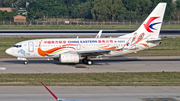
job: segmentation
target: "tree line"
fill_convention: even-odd
[[[28,12],[27,16],[30,20],[32,18],[38,19],[47,18],[45,19],[52,18],[81,18],[99,20],[142,20],[146,18],[152,10],[156,7],[159,2],[166,2],[167,6],[165,14],[165,20],[179,20],[180,18],[180,0],[176,0],[176,2],[172,2],[172,0],[1,0],[0,2],[0,6],[3,7],[10,7],[17,8],[21,7],[25,8]],[[26,2],[30,3],[28,7],[26,8]],[[17,13],[17,9],[15,12]]]

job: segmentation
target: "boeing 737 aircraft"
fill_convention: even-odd
[[[43,86],[48,90],[57,101],[81,101],[83,100],[78,100],[70,99],[58,98],[46,85],[41,81],[40,81]]]
[[[18,60],[24,60],[26,65],[28,63],[27,60],[29,58],[48,58],[46,59],[53,58],[54,60],[58,60],[62,63],[77,63],[81,60],[83,61],[82,62],[89,65],[93,64],[92,60],[90,59],[94,58],[107,57],[114,56],[118,56],[126,54],[132,53],[154,47],[160,44],[161,43],[161,39],[159,36],[160,31],[163,19],[166,6],[166,3],[159,3],[149,16],[146,19],[142,24],[135,32],[131,33],[115,38],[98,38],[98,34],[95,38],[68,38],[60,39],[62,38],[52,39],[39,39],[23,41],[16,44],[12,47],[6,50],[6,53],[13,56],[18,57]]]

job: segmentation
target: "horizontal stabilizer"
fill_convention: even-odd
[[[164,39],[158,38],[160,39],[150,39],[146,41],[149,42],[154,42],[166,40],[172,39],[173,38],[168,38]]]

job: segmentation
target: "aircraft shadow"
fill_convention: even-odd
[[[131,59],[122,59],[124,60],[120,59],[109,59],[97,60],[93,60],[93,65],[111,65],[108,63],[118,63],[118,62],[120,63],[125,62],[140,61],[180,61],[180,59],[138,59],[135,58]],[[49,64],[62,65],[66,65],[73,66],[77,68],[87,68],[84,66],[88,66],[87,65],[82,63],[82,61],[81,61],[78,63],[60,63],[59,61],[49,60],[50,61],[46,60],[30,60],[29,59],[28,64]],[[14,64],[24,64],[24,63],[23,61],[13,60],[8,60],[4,61],[0,61],[3,63]]]

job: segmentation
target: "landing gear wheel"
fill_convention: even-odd
[[[94,63],[90,60],[88,60],[87,63],[88,65],[92,65]]]
[[[87,59],[83,59],[82,62],[85,64],[87,64],[88,60]]]
[[[28,61],[24,61],[24,64],[27,65],[28,63]]]
[[[90,60],[86,59],[82,59],[82,61],[83,63],[88,65],[92,65],[94,63]]]

